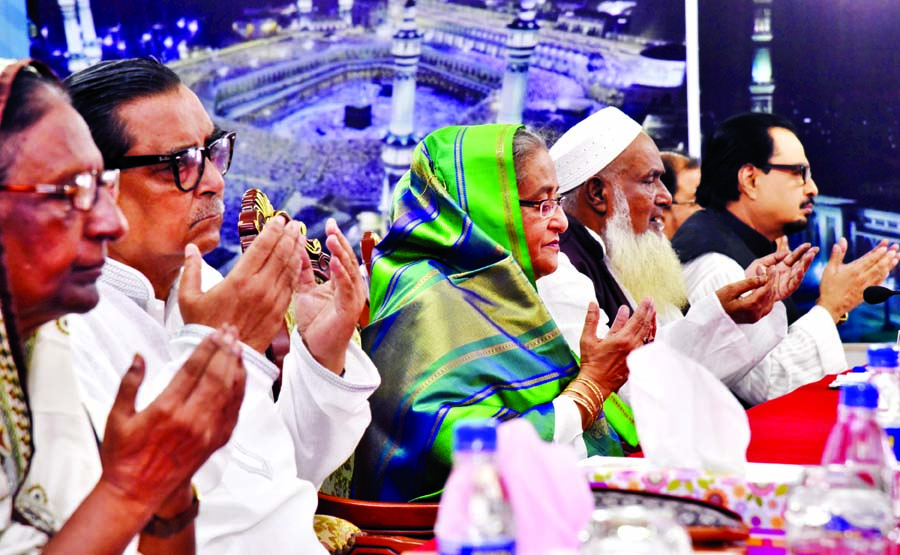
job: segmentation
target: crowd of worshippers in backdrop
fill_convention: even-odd
[[[224,211],[223,191],[238,135],[215,125],[197,97],[167,66],[149,58],[101,62],[60,81],[38,60],[3,61],[0,76],[0,367],[1,553],[325,553],[312,528],[319,490],[354,498],[404,502],[436,499],[449,473],[453,425],[465,419],[527,419],[545,440],[570,445],[580,456],[625,454],[641,449],[629,400],[628,354],[657,340],[704,365],[749,407],[848,367],[836,326],[862,301],[863,288],[883,282],[900,260],[897,246],[883,242],[854,261],[845,261],[847,242],[842,237],[827,254],[816,305],[803,314],[791,300],[818,250],[806,243],[791,250],[785,237],[806,227],[818,192],[804,148],[791,122],[773,114],[747,113],[725,120],[704,142],[702,164],[676,153],[661,153],[639,124],[612,106],[590,115],[550,145],[524,126],[499,124],[449,127],[430,132],[415,149],[410,169],[395,186],[390,221],[367,270],[333,220],[327,222],[325,244],[332,257],[328,281],[316,281],[299,222],[273,217],[225,277],[202,260],[219,242]],[[288,354],[279,368],[265,354],[292,311]],[[358,331],[359,316],[368,301],[370,323]]]

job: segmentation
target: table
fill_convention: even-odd
[[[802,387],[782,397],[761,404],[747,411],[751,432],[751,438],[747,453],[747,461],[760,462],[811,465],[819,465],[828,435],[836,420],[838,397],[838,389],[828,389],[828,384],[834,380],[834,376],[827,376],[821,380]]]
[[[758,533],[752,535],[745,545],[735,545],[715,547],[694,546],[694,554],[714,554],[747,555],[785,555],[785,542],[783,536],[775,536]],[[424,555],[437,555],[435,540],[430,540],[415,550],[405,552],[409,554]]]
[[[835,389],[831,389],[827,386],[834,380],[834,376],[827,376],[821,380],[802,387],[784,396],[761,404],[747,411],[751,432],[751,439],[747,452],[747,461],[756,462],[812,465],[819,465],[826,441],[836,419],[839,392]],[[750,555],[784,554],[784,535],[766,534],[760,531],[754,531],[745,546],[724,547],[719,550],[697,549],[696,553],[746,553]],[[433,540],[415,552],[419,555],[429,555],[435,547]]]

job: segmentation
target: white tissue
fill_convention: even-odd
[[[654,467],[691,468],[716,472],[744,474],[746,462],[746,451],[751,437],[746,413],[735,397],[712,373],[699,363],[660,342],[656,342],[636,350],[628,356],[630,395],[631,404],[643,454]]]

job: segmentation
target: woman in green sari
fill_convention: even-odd
[[[596,304],[588,310],[579,365],[537,294],[534,280],[555,270],[559,248],[558,236],[568,225],[559,203],[555,171],[543,140],[515,124],[444,128],[429,134],[416,148],[411,168],[395,188],[389,233],[377,248],[371,278],[372,324],[363,331],[364,347],[382,373],[382,384],[371,400],[373,420],[357,451],[354,497],[405,502],[440,492],[450,469],[452,428],[458,420],[478,418],[528,418],[544,440],[571,443],[585,455],[622,455],[621,445],[603,417],[602,405],[627,379],[626,355],[653,334],[654,311],[649,302],[642,303],[631,320],[622,312],[603,342],[594,336],[599,316]]]

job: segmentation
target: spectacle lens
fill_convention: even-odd
[[[204,158],[202,150],[196,147],[188,149],[177,155],[174,164],[173,171],[177,168],[176,183],[181,190],[188,191],[194,189],[197,185],[202,177]]]
[[[559,207],[562,199],[562,197],[556,198],[543,200],[540,205],[540,215],[542,219],[547,219],[551,217],[556,211]]]
[[[209,157],[210,161],[215,165],[220,174],[224,176],[230,167],[233,152],[234,140],[234,133],[229,133],[214,142],[208,147]]]
[[[211,162],[222,176],[226,174],[230,166],[233,152],[235,133],[231,131],[204,147],[194,147],[186,150],[180,157],[178,164],[178,174],[176,178],[176,185],[183,191],[187,192],[193,190],[199,185],[204,173],[206,158]]]
[[[75,176],[73,182],[74,190],[71,194],[71,199],[73,207],[79,210],[86,211],[91,210],[96,203],[99,192],[99,187],[107,187],[115,199],[118,195],[119,170],[106,170],[102,172],[83,172]]]

